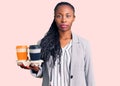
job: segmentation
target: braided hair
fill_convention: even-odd
[[[42,39],[40,44],[41,48],[41,56],[44,61],[50,60],[49,59],[51,55],[52,57],[54,64],[55,64],[56,59],[59,58],[60,59],[62,51],[60,44],[59,37],[58,27],[57,26],[55,21],[54,19],[48,31],[44,37]],[[57,4],[54,9],[54,13],[57,12],[55,11],[59,9],[59,6],[66,5],[70,7],[71,7],[71,8],[73,11],[74,13],[75,11],[74,7],[69,3],[67,2],[61,2]]]

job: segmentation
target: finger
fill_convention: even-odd
[[[25,66],[22,62],[21,64],[17,64],[22,68],[27,69],[29,69],[29,66]]]
[[[26,66],[20,66],[21,68],[26,69],[30,69],[30,67]]]

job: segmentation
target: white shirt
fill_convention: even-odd
[[[71,53],[72,41],[71,41],[63,48],[62,49],[61,62],[61,66],[59,63],[59,59],[56,60],[55,65],[52,72],[52,77],[51,86],[68,86],[69,84],[70,77],[69,72],[70,74],[69,69],[71,57]]]

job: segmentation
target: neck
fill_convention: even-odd
[[[73,39],[72,38],[71,36],[72,32],[71,31],[67,31],[63,32],[59,31],[60,39],[61,40]]]

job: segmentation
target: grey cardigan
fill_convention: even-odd
[[[72,39],[73,37],[72,41],[73,39],[72,44],[72,53],[70,69],[70,81],[69,86],[95,86],[94,83],[93,69],[92,64],[91,58],[89,45],[87,41],[84,39],[77,36],[76,34],[72,33]],[[42,86],[50,86],[51,74],[53,62],[52,61],[52,56],[49,60],[49,61],[43,63],[42,67],[42,71],[40,74],[41,69],[37,75],[36,75],[32,72],[33,75],[37,77],[42,77],[43,79]]]

